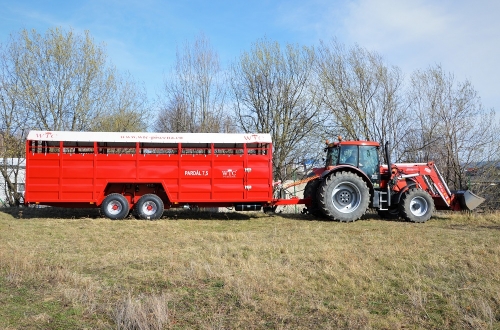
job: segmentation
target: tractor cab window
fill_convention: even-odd
[[[378,180],[380,172],[379,159],[378,148],[373,146],[359,146],[359,168],[373,181]]]
[[[341,145],[339,165],[340,164],[344,164],[353,166],[357,167],[358,165],[358,146],[352,145]]]
[[[374,146],[341,145],[332,147],[329,147],[327,153],[326,166],[349,165],[357,167],[361,170],[375,183],[380,178],[380,169],[378,147]]]
[[[338,162],[339,147],[335,146],[333,147],[329,147],[327,151],[327,155],[325,167],[331,166],[335,166],[339,163]]]

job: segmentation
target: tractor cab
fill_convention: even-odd
[[[377,142],[367,141],[340,141],[333,143],[329,143],[327,147],[327,155],[325,167],[330,167],[334,166],[347,165],[358,168],[366,174],[367,176],[373,183],[378,185],[380,178],[379,145]]]

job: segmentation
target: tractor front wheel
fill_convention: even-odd
[[[433,213],[434,209],[434,202],[431,196],[425,191],[417,188],[411,189],[404,195],[400,205],[401,209],[401,216],[408,221],[419,223],[423,223],[430,219]]]
[[[325,179],[319,189],[318,194],[319,204],[323,212],[328,218],[342,222],[352,222],[364,215],[368,207],[370,200],[370,195],[369,190],[364,180],[356,174],[349,172],[338,172]]]

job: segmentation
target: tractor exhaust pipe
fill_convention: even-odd
[[[389,141],[386,141],[384,148],[384,150],[386,161],[388,167],[389,175],[390,179],[392,176],[392,167],[390,153],[389,149],[390,145]],[[389,208],[391,205],[391,199],[390,188],[388,184],[387,187],[387,196],[388,196],[387,201]]]

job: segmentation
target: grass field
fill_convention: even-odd
[[[411,329],[500,329],[500,214],[439,214],[424,224],[380,220],[375,216],[349,224],[317,220],[301,215],[268,216],[259,213],[249,214],[167,213],[160,221],[140,221],[131,219],[116,221],[102,219],[96,210],[24,209],[4,209],[0,214],[0,329]]]

